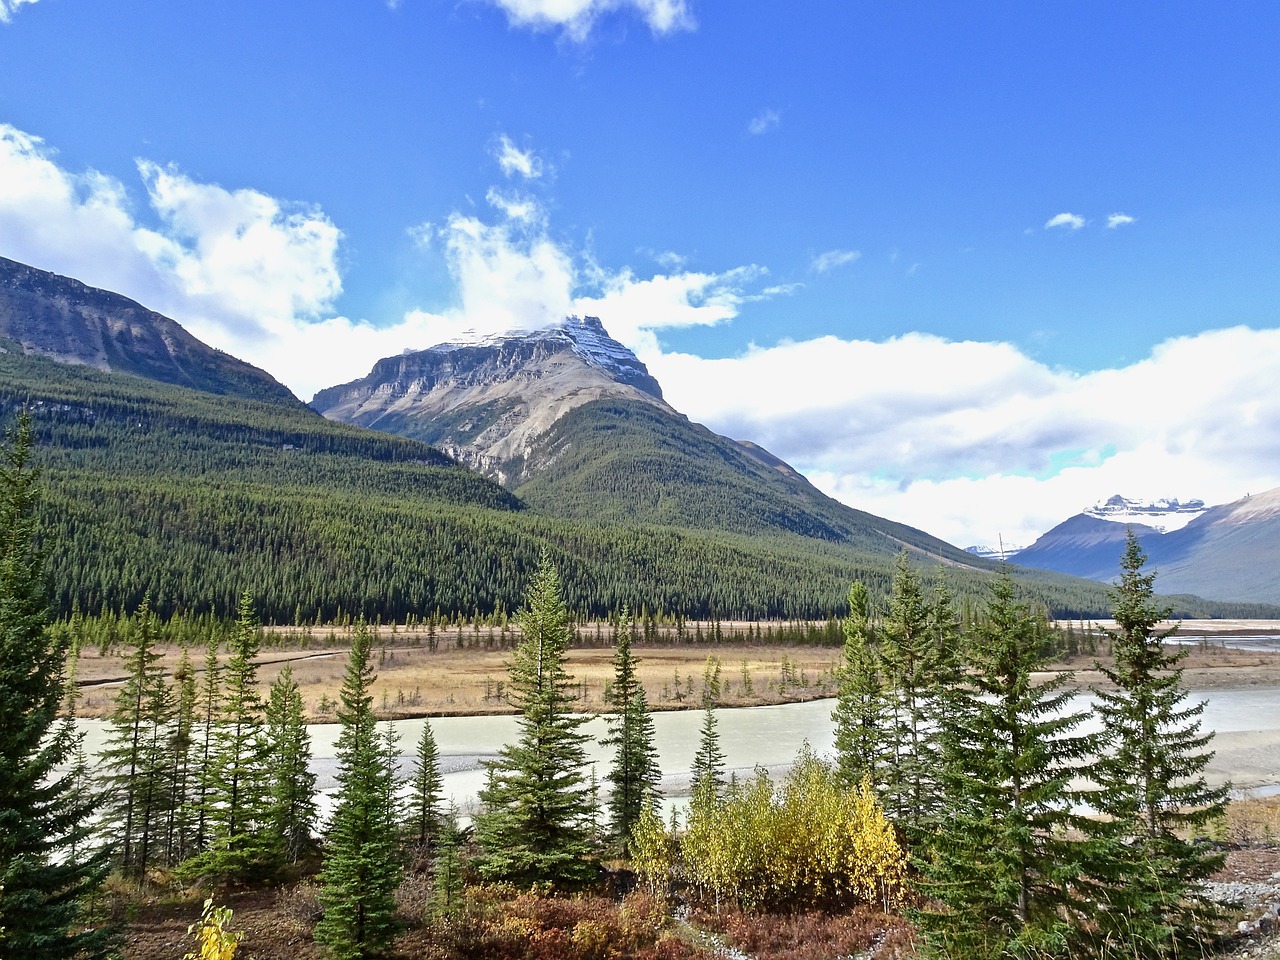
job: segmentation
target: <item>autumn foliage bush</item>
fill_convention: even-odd
[[[886,909],[898,900],[905,877],[907,857],[868,782],[850,789],[841,783],[832,765],[816,756],[806,744],[786,781],[776,788],[763,770],[744,785],[732,786],[724,797],[694,796],[686,829],[680,841],[677,870],[705,900],[718,905],[735,904],[752,911],[783,911],[799,909],[842,910],[858,904],[874,904]]]

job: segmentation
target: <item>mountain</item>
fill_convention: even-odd
[[[1162,498],[1151,501],[1130,500],[1119,495],[1115,495],[1098,503],[1084,511],[1084,515],[1121,524],[1134,524],[1152,528],[1161,533],[1166,533],[1183,527],[1207,511],[1203,500],[1195,499],[1182,503],[1176,499]]]
[[[1181,528],[1147,540],[1151,563],[1159,570],[1158,589],[1166,593],[1189,593],[1221,600],[1272,603],[1280,602],[1280,487],[1207,510]]]
[[[660,387],[636,355],[608,335],[599,319],[572,317],[546,330],[513,332],[460,343],[450,343],[379,361],[366,378],[319,392],[310,405],[328,417],[427,440],[506,485],[529,505],[556,516],[610,523],[642,523],[740,533],[793,535],[852,546],[874,554],[893,555],[908,546],[930,561],[986,568],[966,552],[913,528],[858,511],[825,496],[786,463],[754,444],[731,440],[689,420],[664,402]]]
[[[1127,530],[1132,529],[1147,552],[1151,569],[1158,571],[1157,589],[1164,594],[1189,594],[1231,602],[1280,603],[1280,488],[1226,505],[1206,508],[1202,501],[1163,500],[1144,503],[1115,496],[1059,524],[1017,555],[1018,564],[1109,582],[1119,575],[1119,562]]]
[[[118,294],[94,288],[74,280],[0,257],[0,337],[17,345],[23,354],[45,357],[58,362],[136,376],[213,393],[258,399],[297,402],[289,390],[264,371],[201,342],[176,322]]]
[[[659,385],[633,353],[609,337],[598,319],[571,317],[559,326],[533,331],[519,331],[438,346],[383,359],[364,378],[318,392],[309,404],[326,417],[430,442],[483,473],[515,488],[536,469],[526,461],[532,444],[560,418],[581,405],[606,397],[629,399],[675,413],[664,403]]]
[[[544,397],[552,427],[518,448],[526,500],[455,462],[427,443],[322,418],[260,371],[199,344],[176,324],[122,297],[7,262],[6,336],[0,338],[0,429],[25,408],[33,420],[43,490],[42,535],[55,610],[133,610],[146,595],[161,617],[180,611],[231,616],[246,589],[264,622],[315,623],[363,616],[369,620],[513,610],[543,555],[557,564],[571,608],[595,617],[624,609],[699,618],[808,619],[843,615],[850,581],[861,579],[878,598],[888,593],[893,558],[905,545],[913,551],[927,584],[942,561],[956,601],[977,602],[988,592],[989,567],[916,530],[859,513],[823,497],[783,462],[750,444],[719,437],[673,412],[642,365],[587,321],[509,348],[545,363],[507,363],[508,403],[528,403],[562,365],[561,383]],[[1065,616],[1097,616],[1107,605],[1102,586],[1040,570],[1019,572],[1026,594]],[[467,343],[453,351],[456,370],[498,382],[465,355],[494,359],[493,343]],[[1238,610],[1196,602],[1188,613],[1242,615]]]

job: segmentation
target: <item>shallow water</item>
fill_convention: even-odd
[[[834,741],[830,715],[835,701],[828,699],[802,703],[716,710],[717,726],[728,769],[742,777],[750,776],[756,766],[781,771],[792,763],[806,740],[819,755],[831,755]],[[519,736],[516,716],[472,716],[430,719],[444,781],[444,793],[465,815],[485,781],[484,761],[495,758],[504,745]],[[1280,690],[1252,687],[1214,690],[1202,696],[1192,695],[1187,702],[1206,701],[1202,729],[1223,733],[1246,732],[1274,732],[1280,744]],[[655,713],[653,717],[663,778],[662,789],[670,804],[687,798],[689,775],[704,716],[700,710]],[[328,810],[336,783],[335,743],[340,729],[338,724],[312,724],[312,769],[317,773],[321,810]],[[590,738],[588,760],[602,784],[611,760],[611,749],[599,746],[607,730],[605,718],[594,718],[582,727]],[[399,770],[407,777],[412,771],[424,719],[396,721],[393,725],[402,751]],[[101,748],[106,728],[105,720],[83,720],[78,723],[86,735],[86,748],[92,755]],[[1069,711],[1091,710],[1093,695],[1081,693],[1071,699]],[[1098,729],[1092,716],[1083,728]]]

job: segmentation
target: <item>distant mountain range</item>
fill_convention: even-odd
[[[1059,524],[1016,555],[1016,563],[1109,582],[1119,575],[1119,561],[1127,531],[1131,528],[1147,552],[1151,568],[1158,571],[1157,590],[1170,594],[1190,594],[1229,601],[1280,603],[1280,488],[1220,506],[1206,507],[1202,501],[1161,500],[1145,503],[1114,496]]]
[[[232,612],[240,590],[253,590],[264,618],[276,622],[362,614],[370,618],[515,608],[528,575],[544,551],[558,564],[573,608],[598,615],[627,608],[699,617],[818,618],[842,614],[849,583],[860,578],[879,597],[887,594],[894,557],[906,549],[929,581],[942,568],[957,598],[983,599],[994,566],[922,531],[854,509],[825,496],[791,467],[758,446],[717,435],[672,409],[644,365],[592,318],[570,318],[556,327],[450,343],[381,360],[366,378],[317,393],[310,410],[263,370],[204,345],[173,321],[126,298],[11,261],[0,260],[0,420],[23,406],[34,414],[46,485],[50,575],[59,609],[129,609],[149,593],[155,609]],[[1098,615],[1108,604],[1102,586],[1056,573],[1019,569],[1023,588],[1053,611],[1071,616]],[[1249,611],[1196,601],[1183,605],[1188,613],[1245,616]]]

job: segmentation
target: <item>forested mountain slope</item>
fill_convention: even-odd
[[[851,510],[822,496],[788,467],[757,448],[723,439],[667,410],[641,367],[625,374],[650,401],[588,400],[529,453],[556,483],[527,485],[532,506],[419,441],[326,420],[251,375],[244,390],[230,374],[212,392],[166,382],[166,367],[111,373],[71,355],[30,350],[13,340],[0,339],[0,427],[9,427],[23,407],[33,415],[46,495],[43,516],[50,579],[58,611],[134,608],[147,593],[161,615],[177,610],[231,615],[241,591],[250,590],[267,621],[328,620],[347,614],[384,619],[513,609],[544,551],[561,571],[570,606],[595,617],[626,608],[701,618],[819,618],[843,615],[849,582],[863,579],[874,595],[887,595],[893,558],[906,546],[928,579],[943,568],[959,601],[985,595],[989,567],[926,534]],[[1020,575],[1028,591],[1056,612],[1085,617],[1108,609],[1102,586],[1048,572]],[[627,366],[596,340],[596,363]],[[679,482],[666,484],[666,470],[682,471]],[[647,517],[626,508],[646,501]],[[1188,610],[1209,616],[1214,610],[1194,604]]]

